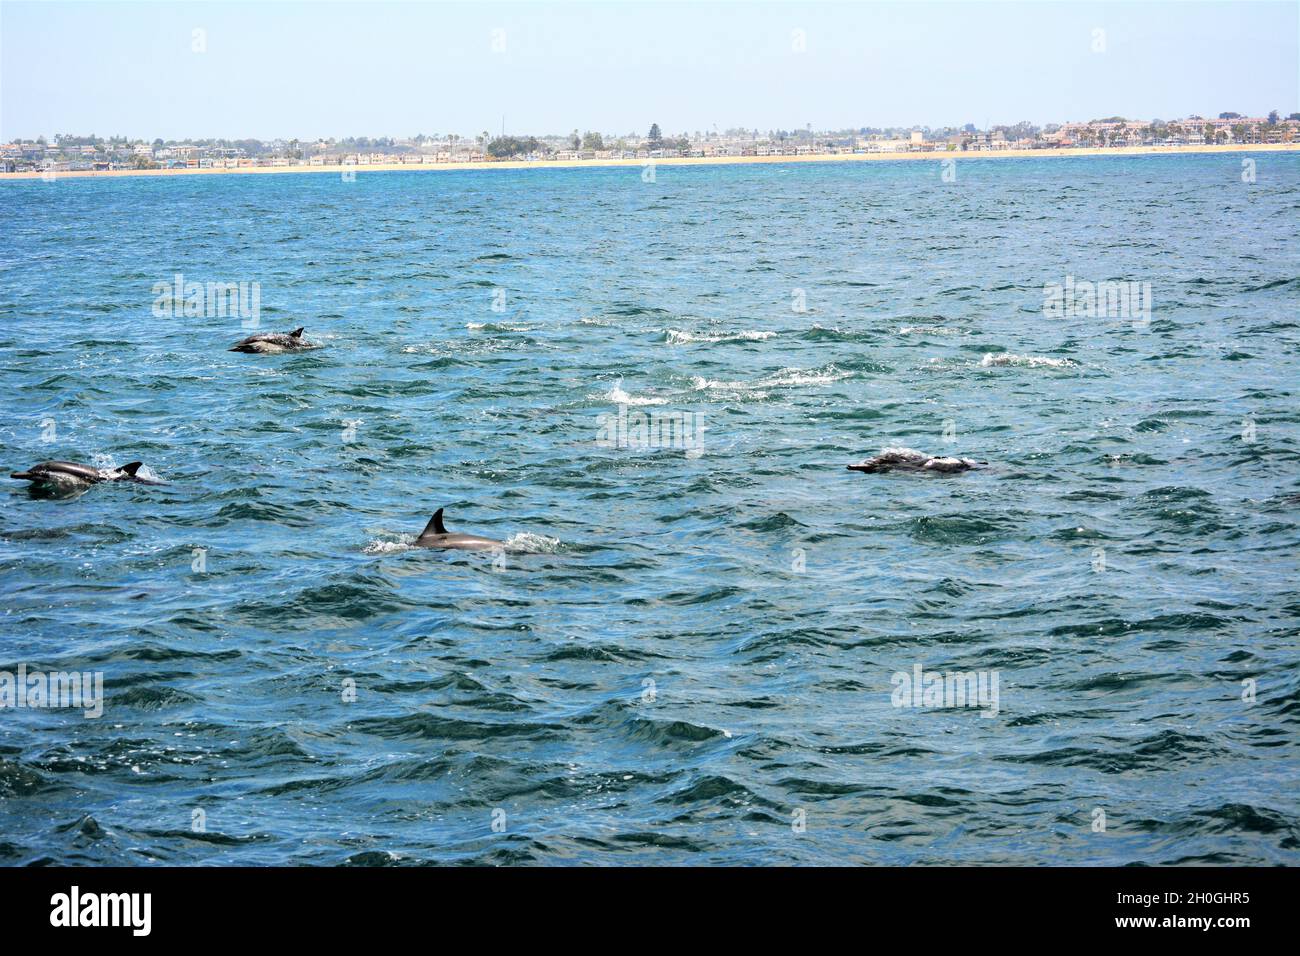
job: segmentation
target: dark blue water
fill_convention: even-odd
[[[1234,156],[960,161],[950,184],[936,162],[660,168],[651,183],[636,169],[246,176],[0,183],[0,440],[5,474],[46,459],[145,464],[166,486],[101,485],[76,498],[35,498],[16,480],[0,495],[1,670],[102,672],[106,699],[98,720],[71,709],[0,709],[0,861],[82,863],[1299,863],[1300,587],[1300,155],[1259,154],[1254,184]],[[154,315],[154,283],[259,282],[262,329],[305,328],[320,350],[256,357],[224,350],[247,334],[238,317]],[[1150,283],[1150,321],[1044,316],[1044,285],[1067,278]],[[894,706],[895,673],[995,675],[998,707]],[[598,415],[701,415],[699,448],[602,446]],[[843,465],[895,444],[990,462],[954,478],[849,473]],[[440,505],[450,527],[506,540],[501,554],[415,550],[409,544]]]

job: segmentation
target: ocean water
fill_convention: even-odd
[[[0,671],[102,673],[103,716],[68,708],[0,709],[0,861],[89,864],[1054,864],[1299,863],[1300,587],[1300,155],[1259,153],[1252,184],[1237,156],[960,160],[950,183],[938,162],[805,164],[631,169],[191,177],[0,183],[0,443],[5,474],[46,459],[145,464],[166,485],[103,484],[74,499],[36,498],[17,480],[0,494]],[[225,350],[248,333],[238,316],[168,314],[153,288],[184,280],[258,283],[261,329],[305,328],[318,350],[260,357]],[[1149,282],[1150,315],[1044,314],[1045,284]],[[955,477],[850,473],[844,466],[889,445],[975,458],[989,465]],[[501,553],[428,552],[409,545],[439,506],[449,527],[505,540]],[[980,707],[900,693],[919,666],[922,674],[976,673],[985,683]]]

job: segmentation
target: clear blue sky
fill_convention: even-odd
[[[203,136],[268,138],[499,131],[504,113],[507,133],[644,131],[654,121],[668,133],[712,129],[975,124],[1077,120],[1117,114],[1132,118],[1300,111],[1300,21],[1297,2],[1019,3],[516,3],[5,3],[0,3],[0,139],[69,133],[174,138]],[[194,29],[205,30],[206,53],[192,52]],[[1094,52],[1094,30],[1105,30],[1105,51]],[[493,51],[494,30],[504,30],[504,52]],[[803,30],[807,49],[797,53],[795,30]]]

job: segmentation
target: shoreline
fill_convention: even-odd
[[[682,157],[653,159],[605,159],[426,163],[392,163],[361,165],[328,165],[260,166],[233,168],[148,169],[55,171],[53,179],[185,176],[192,175],[329,174],[337,175],[346,170],[359,172],[501,170],[641,167],[648,165],[661,166],[769,164],[821,162],[923,161],[1068,157],[1103,157],[1195,154],[1300,152],[1300,143],[1286,144],[1231,144],[1227,145],[1060,148],[988,151],[944,151],[758,156]],[[41,171],[0,172],[0,181],[39,180],[49,175]]]

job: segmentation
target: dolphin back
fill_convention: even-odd
[[[64,461],[48,461],[36,465],[23,472],[12,473],[10,477],[34,481],[50,481],[65,480],[69,478],[90,482],[102,481],[103,477],[98,470],[88,466]]]
[[[416,541],[416,547],[458,550],[495,550],[505,548],[505,543],[476,535],[463,533],[448,533],[443,522],[443,508],[438,508]]]

